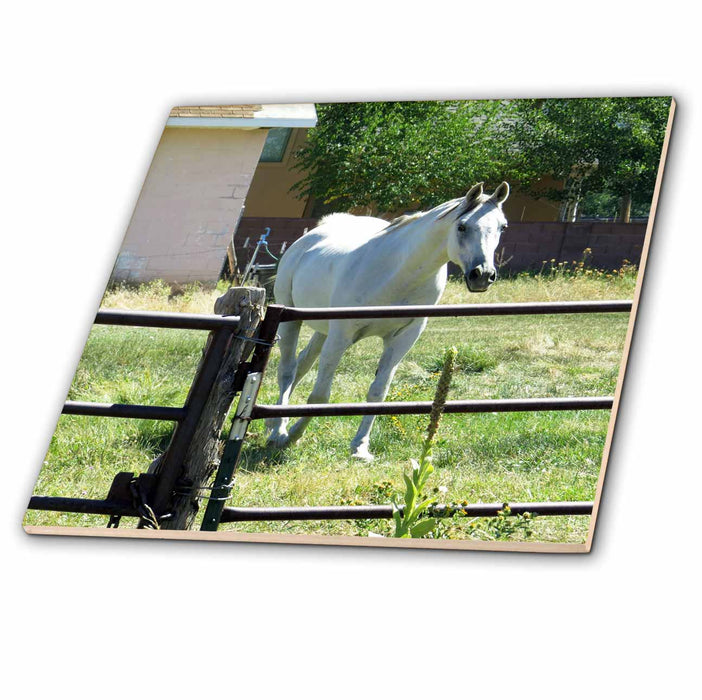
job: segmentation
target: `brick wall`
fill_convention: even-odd
[[[514,272],[540,268],[544,261],[571,262],[581,260],[585,248],[593,250],[590,260],[591,266],[607,269],[617,269],[624,260],[639,264],[647,225],[639,223],[631,224],[590,222],[567,223],[555,222],[511,223],[502,238],[499,249],[502,260],[509,261],[503,268]]]
[[[591,222],[566,223],[556,222],[530,222],[526,223],[510,223],[500,243],[498,254],[506,263],[501,269],[514,272],[540,268],[544,260],[579,261],[586,247],[592,250],[591,265],[599,268],[617,269],[625,259],[637,265],[640,261],[647,224],[639,223],[628,224]],[[276,255],[284,241],[289,245],[303,234],[304,230],[314,228],[317,220],[310,218],[296,219],[256,217],[245,217],[241,220],[235,239],[238,244],[237,253],[240,264],[246,261],[246,254],[240,247],[248,236],[253,244],[267,226],[271,228],[269,239],[271,249]]]
[[[268,226],[271,230],[268,238],[269,248],[274,255],[279,256],[283,243],[288,246],[304,234],[305,229],[312,230],[317,224],[318,218],[249,217],[243,217],[239,223],[235,237],[235,251],[240,272],[243,272],[244,268],[256,242],[265,231]],[[243,247],[248,237],[249,241],[249,249],[245,251]],[[264,255],[258,262],[270,262]]]

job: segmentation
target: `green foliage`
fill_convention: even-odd
[[[391,481],[384,479],[373,484],[371,492],[371,501],[375,503],[391,503],[394,493],[394,487]]]
[[[533,188],[534,192],[556,199],[577,199],[590,194],[589,206],[592,212],[601,215],[598,205],[611,215],[614,200],[630,195],[639,214],[648,212],[653,192],[670,105],[669,97],[644,98],[604,98],[519,100],[514,102],[516,117],[511,127],[515,148],[524,164],[528,164],[532,176],[545,175],[566,184],[562,190]],[[600,202],[592,195],[600,195]]]
[[[578,219],[609,219],[616,220],[619,215],[621,197],[610,191],[599,192],[585,190],[580,201]],[[632,202],[631,217],[637,218],[644,218],[648,216],[652,197],[645,195],[638,195]]]
[[[604,196],[604,200],[591,199],[588,204],[591,213],[611,215],[613,202],[625,195],[632,195],[635,213],[645,215],[650,204],[671,98],[594,98],[578,99],[346,103],[317,105],[318,125],[310,130],[307,143],[297,154],[297,167],[305,176],[292,188],[301,197],[311,195],[335,212],[360,207],[382,212],[395,212],[428,208],[461,195],[474,183],[482,180],[490,186],[507,179],[515,188],[556,199],[578,198],[593,193]],[[566,187],[546,189],[538,183],[545,174]]]
[[[478,181],[500,184],[507,169],[505,119],[511,108],[509,103],[501,101],[441,101],[437,102],[389,102],[322,104],[317,106],[318,125],[310,130],[307,143],[298,153],[298,168],[305,172],[305,177],[295,187],[300,196],[312,195],[340,212],[353,207],[373,207],[386,212],[426,208],[465,194],[467,188]]]

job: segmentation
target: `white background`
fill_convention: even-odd
[[[178,697],[242,691],[269,698],[274,692],[313,697],[375,697],[390,691],[424,697],[519,694],[523,697],[680,697],[693,690],[699,617],[699,450],[700,106],[698,28],[685,3],[539,2],[463,3],[299,3],[126,2],[114,3],[16,3],[4,9],[2,32],[2,123],[1,376],[3,592],[4,684],[12,697]],[[168,111],[172,105],[243,102],[673,94],[679,106],[593,554],[573,556],[373,550],[328,547],[114,541],[26,536],[19,523]]]

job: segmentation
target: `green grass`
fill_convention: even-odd
[[[628,314],[576,315],[434,319],[399,368],[388,400],[431,400],[445,347],[456,344],[459,354],[449,399],[473,399],[611,395],[615,387],[628,321]],[[447,500],[475,502],[591,500],[594,496],[610,411],[572,411],[444,416],[435,447],[433,487],[447,487]],[[370,446],[377,459],[370,465],[349,459],[347,447],[360,419],[353,417],[315,418],[301,442],[283,453],[266,448],[263,423],[252,423],[235,484],[231,504],[242,506],[275,506],[389,503],[392,492],[402,489],[402,473],[421,448],[427,417],[388,416],[377,419]],[[203,347],[204,335],[200,332],[95,326],[89,338],[68,397],[74,400],[175,405],[183,403]],[[35,494],[104,499],[116,471],[144,471],[167,443],[171,424],[151,421],[61,416],[35,490]],[[451,281],[442,303],[471,303],[632,298],[635,272],[587,274],[575,267],[499,281],[487,294],[467,296],[464,285]],[[161,309],[210,313],[219,291],[191,287],[175,297],[165,285],[153,284],[134,291],[123,287],[107,293],[104,307]],[[382,347],[378,339],[368,339],[352,347],[342,360],[333,386],[332,401],[363,401]],[[391,533],[391,521],[243,523],[221,526],[225,530],[329,534]],[[586,538],[589,517],[538,517],[531,540],[581,543]],[[105,526],[106,517],[33,511],[26,514],[26,524],[88,526]],[[259,401],[274,404],[277,394],[275,375],[278,356],[274,351]],[[483,528],[471,529],[467,518],[448,524],[449,537],[487,537]],[[315,378],[312,371],[298,388],[293,402],[303,402]],[[508,538],[525,538],[519,530]],[[134,523],[124,518],[123,527]]]

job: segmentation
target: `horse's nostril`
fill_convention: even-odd
[[[468,278],[471,281],[475,281],[480,277],[480,273],[478,269],[479,268],[475,268],[469,273]]]
[[[489,276],[488,279],[489,282],[492,283],[496,281],[496,278],[497,276],[495,271],[492,271]]]

